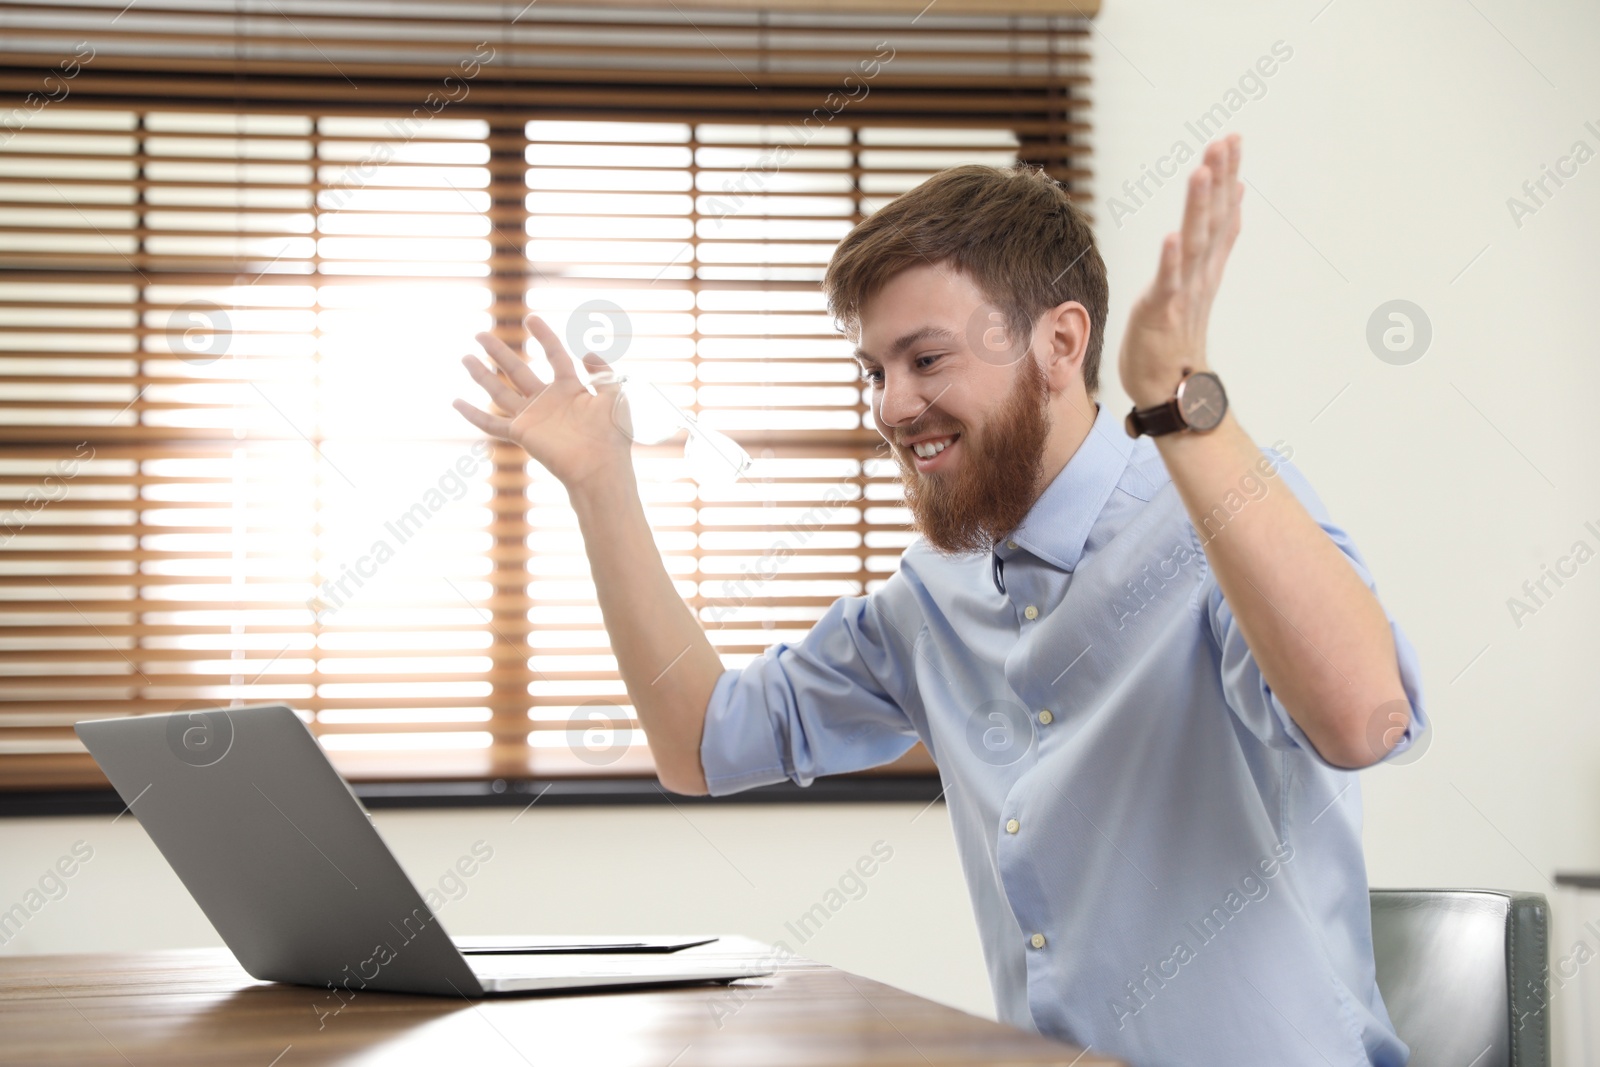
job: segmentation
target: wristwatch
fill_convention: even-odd
[[[1213,430],[1222,420],[1228,408],[1227,397],[1219,377],[1211,371],[1198,371],[1186,375],[1179,383],[1174,397],[1165,403],[1142,409],[1136,407],[1126,416],[1125,427],[1130,437],[1136,438],[1142,434],[1154,437],[1187,429],[1202,432]]]

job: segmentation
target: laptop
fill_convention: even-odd
[[[383,841],[365,808],[330,762],[300,716],[287,705],[265,705],[80,721],[75,731],[246,972],[257,979],[325,988],[475,997],[497,994],[728,982],[773,973],[752,961],[679,953],[716,938],[451,938]]]

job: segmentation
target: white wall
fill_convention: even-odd
[[[1280,39],[1294,52],[1226,125],[1244,132],[1245,222],[1212,323],[1211,363],[1225,378],[1242,423],[1262,443],[1284,437],[1336,518],[1352,532],[1421,659],[1435,739],[1420,761],[1364,774],[1370,877],[1379,886],[1497,886],[1549,892],[1555,870],[1600,869],[1600,729],[1595,714],[1600,562],[1588,562],[1534,615],[1514,625],[1506,601],[1581,538],[1600,551],[1600,483],[1593,477],[1600,370],[1593,327],[1600,227],[1600,160],[1590,161],[1518,228],[1505,202],[1580,139],[1600,151],[1600,73],[1593,61],[1600,7],[1579,1],[1419,0],[1402,5],[1362,0],[1209,3],[1108,1],[1093,38],[1096,211],[1113,286],[1105,401],[1125,407],[1113,366],[1129,304],[1154,270],[1158,240],[1181,216],[1182,181],[1171,181],[1118,226],[1107,200],[1182,139],[1195,146],[1186,128]],[[637,928],[723,929],[773,939],[878,838],[892,843],[896,858],[802,951],[972,1010],[992,1010],[942,806],[911,822],[916,805],[739,807],[682,814],[670,809],[547,810],[508,827],[501,812],[381,814],[378,822],[412,873],[425,880],[481,836],[499,851],[446,924],[465,933],[519,927],[573,932],[610,926],[604,915],[628,914]],[[130,820],[21,820],[0,824],[0,902],[11,902],[77,836],[95,842],[96,859],[6,952],[210,943],[211,932]],[[1379,304],[1400,297],[1422,306],[1433,326],[1430,350],[1408,366],[1383,364],[1366,346],[1366,320]]]

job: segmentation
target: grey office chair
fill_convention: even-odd
[[[1544,895],[1486,890],[1374,889],[1370,896],[1377,983],[1398,1034],[1412,1049],[1409,1067],[1546,1067],[1550,1064],[1547,978],[1548,905]]]

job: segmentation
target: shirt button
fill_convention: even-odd
[[[1008,540],[1006,543],[1006,547],[1009,549],[1014,550],[1018,547],[1016,542],[1013,540]]]
[[[1030,939],[1030,943],[1033,948],[1038,949],[1043,948],[1047,942],[1044,934],[1040,933],[1034,933]]]
[[[1010,834],[1015,834],[1019,832],[1020,824],[1016,818],[1011,818],[1005,825],[1006,832]]]
[[[1036,619],[1039,613],[1037,607],[1033,605],[1027,605],[1024,611],[1024,615],[1026,619],[1031,621]]]
[[[1052,711],[1048,709],[1042,709],[1038,714],[1038,721],[1043,725],[1048,725],[1052,723],[1054,717]]]

